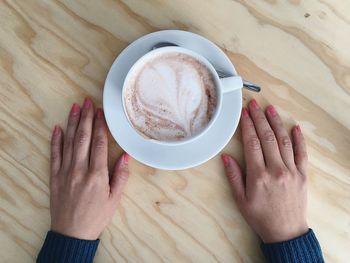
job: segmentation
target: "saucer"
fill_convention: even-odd
[[[148,34],[134,41],[121,52],[112,65],[107,76],[104,87],[103,98],[103,106],[108,127],[113,137],[123,149],[131,156],[142,163],[150,166],[156,168],[168,170],[180,170],[190,168],[201,164],[209,160],[221,151],[229,141],[237,128],[240,116],[242,104],[242,93],[241,89],[225,94],[223,98],[221,111],[215,121],[204,135],[193,141],[175,146],[158,144],[144,138],[138,133],[134,129],[128,121],[123,109],[122,98],[122,89],[124,80],[129,70],[136,61],[145,54],[150,51],[155,44],[161,42],[170,42],[191,50],[207,58],[213,65],[217,69],[224,71],[233,75],[237,75],[234,67],[223,51],[212,42],[201,36],[190,32],[177,30],[165,30]]]

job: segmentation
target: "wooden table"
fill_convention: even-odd
[[[74,102],[81,103],[85,95],[92,96],[97,105],[101,104],[104,80],[113,60],[128,43],[145,34],[162,29],[181,29],[198,33],[212,40],[226,52],[244,78],[262,84],[264,90],[259,94],[244,92],[245,102],[254,96],[263,106],[272,103],[276,106],[289,127],[296,122],[300,123],[307,138],[310,162],[309,177],[309,202],[308,217],[310,226],[317,232],[327,262],[349,262],[350,252],[350,116],[350,1],[302,1],[298,0],[282,1],[204,1],[140,0],[120,1],[68,0],[64,1],[0,0],[0,138],[1,142],[0,157],[0,262],[34,262],[49,225],[49,140],[53,124],[58,123],[64,126],[70,105]],[[259,240],[244,221],[233,202],[219,156],[198,167],[180,172],[161,171],[143,165],[133,160],[131,164],[132,175],[121,204],[111,225],[104,231],[95,262],[261,262],[263,257],[259,249]],[[238,131],[224,150],[234,155],[243,163],[240,135]],[[121,153],[121,149],[110,139],[111,162]]]

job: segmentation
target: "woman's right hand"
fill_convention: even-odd
[[[307,158],[306,147],[303,135],[298,124],[292,129],[292,141],[273,105],[268,106],[265,114],[254,99],[249,104],[249,111],[244,107],[242,111],[241,125],[246,166],[245,173],[242,172],[239,165],[230,155],[224,154],[222,156],[227,176],[233,190],[234,198],[240,211],[248,223],[261,238],[265,244],[289,240],[304,234],[309,230],[306,218],[307,192]]]
[[[60,127],[55,126],[52,136],[51,145],[50,209],[51,213],[51,229],[61,234],[81,239],[90,240],[96,240],[103,230],[111,220],[119,203],[129,176],[128,163],[129,156],[125,152],[117,161],[113,173],[109,176],[107,163],[108,151],[107,128],[102,109],[97,109],[95,115],[93,103],[90,98],[86,98],[81,109],[78,104],[73,104],[68,119],[67,128],[64,135]]]

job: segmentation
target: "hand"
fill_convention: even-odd
[[[242,111],[241,123],[244,151],[246,163],[246,171],[244,175],[237,162],[229,155],[223,153],[222,158],[226,169],[226,173],[233,190],[234,198],[244,218],[265,243],[270,243],[284,241],[300,236],[308,231],[308,225],[306,220],[307,187],[306,183],[307,163],[306,146],[299,125],[295,126],[292,131],[293,142],[290,138],[278,114],[272,105],[268,106],[265,114],[254,99],[249,104],[249,111],[244,107]]]
[[[113,174],[109,177],[107,164],[108,146],[106,126],[103,111],[99,108],[94,116],[94,109],[92,100],[87,97],[81,110],[77,104],[73,104],[69,117],[65,137],[60,127],[55,126],[52,137],[51,148],[50,206],[51,214],[51,229],[59,233],[72,237],[89,240],[93,240],[97,239],[103,230],[111,220],[121,198],[122,192],[125,186],[129,176],[128,165],[128,160],[129,156],[125,153],[117,162]]]

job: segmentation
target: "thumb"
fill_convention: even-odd
[[[118,203],[121,198],[122,194],[128,180],[129,176],[129,169],[128,164],[129,158],[130,156],[126,153],[124,153],[117,161],[111,178],[110,187],[110,194],[113,199]]]
[[[226,173],[226,175],[233,191],[233,195],[236,202],[238,206],[241,206],[245,200],[245,188],[242,173],[239,165],[236,160],[229,155],[227,154],[222,154],[221,157],[225,167]]]

